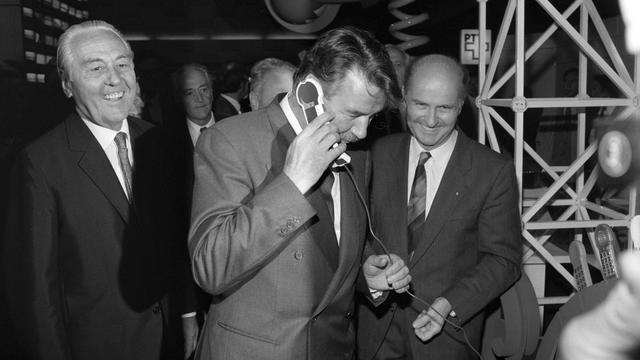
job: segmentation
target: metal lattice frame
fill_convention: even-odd
[[[583,165],[596,154],[596,144],[585,145],[586,117],[585,111],[578,114],[577,145],[577,157],[570,166],[553,166],[545,161],[523,138],[524,111],[528,108],[545,108],[623,106],[627,107],[618,118],[626,118],[638,109],[640,89],[640,57],[635,55],[633,79],[625,66],[592,0],[575,0],[563,13],[556,9],[549,0],[535,0],[555,22],[525,51],[525,0],[510,0],[506,8],[493,53],[487,65],[486,53],[481,50],[479,61],[479,77],[480,89],[476,104],[479,108],[479,140],[484,143],[488,139],[493,150],[500,151],[493,126],[499,125],[515,138],[514,159],[522,200],[523,156],[525,152],[555,181],[537,199],[521,201],[523,228],[522,235],[525,241],[524,265],[538,257],[551,266],[575,289],[577,281],[561,264],[569,257],[566,252],[554,256],[544,245],[551,236],[549,232],[560,229],[586,229],[597,259],[600,259],[593,234],[593,227],[604,222],[613,227],[628,227],[630,220],[635,214],[636,188],[630,191],[627,212],[623,213],[592,202],[587,197],[595,185],[598,175],[597,168],[587,175]],[[524,98],[525,63],[558,28],[562,29],[579,48],[579,94],[573,98]],[[591,60],[622,92],[622,98],[589,98],[587,94],[587,60]],[[514,15],[516,44],[515,63],[496,81],[496,71]],[[589,19],[604,45],[612,64],[604,60],[588,42]],[[552,221],[535,221],[534,217],[547,206],[569,206],[562,214]],[[479,6],[480,45],[485,43],[486,15],[486,0],[478,0]],[[494,98],[494,95],[515,75],[515,85],[514,98]],[[509,107],[515,112],[515,129],[500,116],[494,107]],[[547,298],[538,293],[540,305],[565,302],[569,297]],[[567,20],[578,8],[580,12],[579,29],[574,28]],[[589,211],[596,213],[604,219],[591,220]],[[531,233],[535,231],[546,230],[544,235],[536,237]],[[599,261],[591,259],[592,265],[600,267]],[[582,241],[582,235],[578,234],[576,240]],[[575,178],[575,184],[568,182]]]

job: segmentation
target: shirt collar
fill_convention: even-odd
[[[200,131],[201,128],[204,127],[208,128],[212,126],[215,122],[215,120],[213,112],[212,113],[211,111],[209,120],[206,124],[202,125],[199,125],[187,117],[187,123],[190,128],[194,130]]]
[[[103,150],[112,144],[117,133],[123,132],[127,135],[127,139],[130,139],[130,134],[127,119],[125,118],[122,123],[120,130],[113,130],[96,124],[86,119],[82,118],[83,122],[85,123],[100,145]]]
[[[454,129],[448,139],[442,144],[436,148],[428,151],[431,155],[434,160],[439,159],[444,159],[448,160],[453,152],[456,142],[458,135],[458,131]],[[420,144],[413,135],[411,138],[411,152],[419,156],[420,153],[426,151]]]

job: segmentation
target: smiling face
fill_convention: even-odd
[[[362,73],[355,71],[348,71],[345,77],[336,84],[328,91],[325,90],[325,104],[326,110],[334,114],[336,118],[332,121],[337,127],[342,142],[353,142],[365,138],[367,134],[367,128],[373,115],[381,111],[385,105],[386,99],[384,91],[368,82]]]
[[[198,69],[189,68],[185,71],[182,84],[182,98],[186,113],[190,120],[200,125],[204,125],[209,121],[211,116],[213,95],[211,85],[205,75]]]
[[[426,64],[415,69],[407,83],[402,106],[409,130],[425,150],[432,150],[443,144],[449,137],[453,131],[463,103],[462,81],[460,76],[449,68],[440,64]]]
[[[136,80],[132,54],[123,41],[111,31],[100,29],[86,31],[74,36],[70,43],[71,51],[70,56],[66,69],[67,76],[63,81],[63,90],[74,98],[77,111],[80,116],[98,125],[115,130],[119,130],[123,121],[127,116],[135,98]]]

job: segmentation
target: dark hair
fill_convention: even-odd
[[[220,91],[223,93],[229,93],[238,91],[241,87],[243,83],[247,82],[249,77],[246,70],[239,66],[230,67],[223,73],[220,85]]]
[[[329,88],[345,77],[348,72],[353,70],[360,71],[371,84],[385,91],[387,107],[396,107],[401,96],[401,92],[394,69],[387,52],[382,44],[375,39],[371,34],[363,30],[348,26],[331,30],[323,34],[310,50],[306,52],[294,76],[294,87],[308,75],[311,74],[318,78],[323,85]]]

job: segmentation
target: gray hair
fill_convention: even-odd
[[[88,32],[99,30],[104,30],[112,32],[115,35],[121,40],[130,54],[131,58],[133,58],[133,52],[129,44],[121,33],[112,25],[104,21],[98,20],[89,20],[84,22],[76,24],[70,27],[60,36],[57,51],[57,65],[60,76],[63,81],[68,78],[69,66],[71,60],[72,54],[71,42],[75,36]]]
[[[209,87],[213,90],[212,77],[207,67],[203,65],[196,63],[189,63],[182,66],[176,70],[171,76],[172,83],[174,88],[174,92],[177,99],[180,99],[182,96],[182,82],[187,71],[191,70],[201,72],[205,78],[206,81]]]
[[[252,67],[250,73],[250,91],[255,93],[259,91],[264,84],[263,81],[266,74],[273,71],[288,70],[293,74],[297,69],[290,63],[286,61],[275,58],[265,58],[255,63]]]

